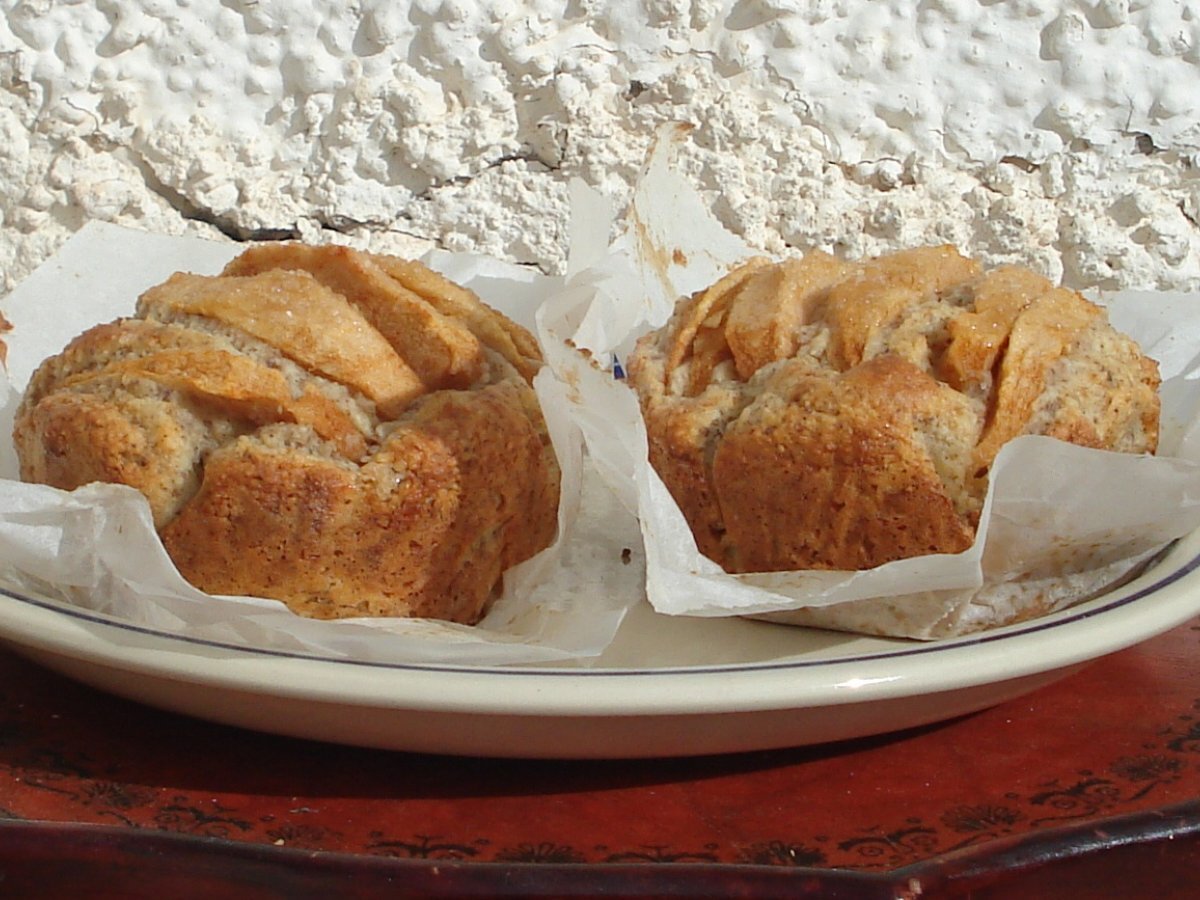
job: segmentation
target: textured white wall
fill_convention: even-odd
[[[1200,3],[1177,0],[806,0],[416,0],[311,0],[0,0],[0,289],[9,288],[86,220],[96,218],[172,233],[186,230],[241,238],[293,236],[405,251],[429,245],[480,250],[554,271],[565,257],[566,182],[577,175],[622,203],[658,123],[680,119],[695,125],[680,160],[725,223],[765,250],[818,247],[854,256],[922,242],[949,241],[990,261],[1020,260],[1075,286],[1197,288],[1200,276]]]

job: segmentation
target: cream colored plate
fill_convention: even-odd
[[[1115,592],[1043,619],[978,635],[929,644],[869,638],[740,620],[676,619],[655,615],[644,604],[628,618],[610,649],[590,668],[381,665],[250,650],[135,627],[44,598],[0,592],[0,640],[50,669],[114,694],[184,714],[268,732],[377,748],[484,756],[591,758],[709,754],[805,745],[878,734],[943,720],[1000,703],[1070,674],[1088,662],[1166,631],[1200,612],[1200,537],[1193,535],[1179,542],[1140,577]]]

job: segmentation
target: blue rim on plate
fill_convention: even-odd
[[[594,667],[551,665],[478,666],[343,659],[176,635],[12,589],[0,589],[0,641],[52,670],[118,696],[196,717],[270,733],[392,750],[525,758],[621,758],[700,755],[829,743],[949,720],[1029,693],[1109,654],[1142,642],[1200,615],[1200,532],[1178,540],[1136,577],[1106,594],[1042,618],[972,635],[929,642],[864,637],[740,619],[680,619],[654,614],[645,603],[632,611],[622,629],[637,639]],[[717,655],[733,645],[737,654]]]
[[[1147,585],[1139,583],[1128,593],[1113,591],[1052,614],[1011,626],[940,641],[907,643],[903,648],[814,660],[795,659],[749,664],[703,665],[657,669],[654,674],[698,674],[716,672],[800,668],[866,660],[881,660],[941,652],[950,647],[960,648],[993,643],[1061,627],[1070,623],[1085,620],[1137,602],[1157,593],[1200,569],[1200,551]],[[78,620],[181,643],[266,656],[388,669],[553,676],[568,670],[572,676],[642,675],[645,670],[616,668],[543,668],[524,666],[477,666],[434,663],[403,663],[360,660],[260,647],[178,634],[125,621],[61,601],[36,597],[0,585],[0,595]],[[1169,546],[1143,568],[1144,574],[1158,570],[1164,556],[1171,551]],[[1198,594],[1196,612],[1200,614],[1200,598]]]

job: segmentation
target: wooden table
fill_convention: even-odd
[[[586,896],[922,898],[1196,897],[1200,851],[1200,619],[1016,701],[941,725],[833,746],[683,760],[564,762],[463,759],[362,750],[242,731],[145,708],[70,682],[3,650],[0,656],[0,897],[259,898],[455,896]]]

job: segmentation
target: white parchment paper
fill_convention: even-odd
[[[658,612],[677,615],[724,616],[836,607],[845,613],[856,602],[872,615],[898,618],[892,633],[928,638],[988,617],[1012,601],[1013,586],[1035,587],[1044,598],[1063,602],[1111,582],[1166,543],[1200,526],[1200,449],[1197,427],[1200,404],[1200,296],[1131,292],[1101,298],[1117,327],[1131,334],[1161,364],[1164,430],[1158,458],[1089,450],[1039,436],[1012,440],[996,459],[976,543],[963,553],[915,557],[859,572],[815,571],[730,575],[700,553],[679,508],[647,460],[646,434],[634,392],[606,371],[629,352],[638,336],[668,320],[677,299],[707,286],[752,252],[708,214],[693,189],[671,166],[672,133],[661,133],[633,200],[625,231],[602,253],[594,240],[613,221],[602,200],[581,185],[575,187],[573,235],[581,235],[563,286],[539,312],[538,323],[551,367],[568,388],[574,415],[596,464],[628,509],[639,517],[645,543],[648,598]]]
[[[698,552],[683,516],[647,460],[646,434],[635,395],[612,371],[642,333],[665,322],[677,298],[707,286],[752,252],[711,218],[692,186],[671,169],[671,134],[661,136],[614,241],[615,212],[601,196],[580,183],[572,184],[571,248],[566,276],[553,279],[482,257],[437,252],[426,261],[537,333],[550,364],[535,382],[564,472],[559,538],[554,546],[506,574],[504,595],[478,627],[411,619],[307,620],[271,600],[206,596],[181,580],[153,531],[145,501],[129,488],[96,485],[68,493],[18,482],[9,435],[18,393],[37,364],[87,327],[131,312],[138,294],[177,270],[215,274],[239,248],[235,245],[145,234],[98,223],[88,225],[9,297],[2,310],[11,322],[7,379],[0,368],[0,585],[29,588],[149,627],[245,645],[379,661],[509,664],[546,661],[589,661],[606,647],[628,609],[647,595],[656,611],[677,616],[796,615],[815,610],[850,610],[842,625],[898,617],[894,633],[931,638],[1006,605],[1018,584],[1068,599],[1108,583],[1168,542],[1200,526],[1200,296],[1128,292],[1104,298],[1113,321],[1161,363],[1164,410],[1160,454],[1156,459],[1104,453],[1032,436],[1012,441],[997,458],[977,542],[962,554],[918,557],[862,572],[796,572],[730,576]]]
[[[7,298],[2,311],[14,327],[3,339],[8,346],[7,375],[0,366],[0,585],[18,590],[29,589],[134,623],[179,634],[257,647],[353,658],[364,661],[493,664],[587,660],[607,646],[628,608],[643,598],[641,555],[636,523],[585,462],[580,434],[569,415],[564,384],[545,370],[534,380],[563,472],[558,538],[553,546],[505,573],[504,593],[479,625],[470,627],[432,620],[391,618],[320,621],[298,617],[277,601],[240,597],[212,597],[191,587],[178,573],[154,532],[147,503],[136,490],[116,485],[90,485],[71,492],[19,482],[10,429],[19,394],[36,366],[89,326],[132,313],[139,294],[179,270],[215,275],[241,248],[235,245],[149,234],[91,222]],[[478,256],[439,253],[426,261],[531,329],[535,311],[559,281]]]

